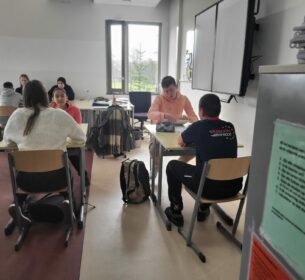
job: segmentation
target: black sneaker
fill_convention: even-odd
[[[203,210],[199,207],[197,215],[197,220],[198,222],[202,222],[206,220],[210,214],[210,208],[208,207],[207,209]]]
[[[178,227],[182,227],[184,223],[184,219],[182,214],[181,213],[179,214],[174,212],[171,207],[167,207],[165,210],[165,214],[170,222],[171,222]]]

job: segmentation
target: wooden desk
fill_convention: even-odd
[[[156,132],[156,124],[150,124],[148,125],[144,125],[153,139],[153,152],[151,174],[151,184],[152,188],[151,197],[158,210],[161,217],[163,221],[166,226],[167,230],[171,230],[171,224],[165,215],[163,210],[161,206],[162,182],[163,158],[165,156],[176,156],[195,155],[197,150],[193,147],[182,147],[178,145],[178,138],[182,132],[187,128],[183,126],[176,126],[175,129],[176,131],[171,133],[161,132]],[[159,154],[158,177],[158,185],[157,198],[155,195],[155,176],[156,172],[155,168],[157,143],[159,143]],[[238,148],[245,147],[241,144],[238,144]]]
[[[80,196],[81,198],[80,205],[80,212],[78,220],[78,226],[79,228],[83,228],[84,216],[84,209],[86,193],[85,178],[85,169],[86,165],[85,158],[85,142],[73,142],[68,137],[66,144],[68,154],[72,155],[76,155],[79,157],[80,171],[81,191],[82,195]],[[16,144],[12,144],[8,145],[1,141],[0,144],[0,151],[10,151],[17,150],[18,148]],[[86,134],[88,129],[88,125],[89,124],[85,123],[80,124],[80,125],[84,133]]]
[[[84,120],[82,121],[86,121],[89,125],[89,128],[93,126],[94,124],[95,118],[96,120],[95,115],[101,111],[105,110],[109,107],[107,106],[94,106],[92,105],[94,101],[94,100],[90,99],[92,100],[74,100],[73,103],[76,106],[81,110]],[[123,102],[117,101],[117,105],[119,105],[123,107],[128,113],[129,111],[131,116],[132,122],[132,128],[134,124],[134,105],[129,102]]]
[[[16,144],[7,144],[3,142],[5,141],[1,141],[0,144],[0,151],[6,151],[17,150],[18,148]],[[67,138],[67,140],[66,145],[67,149],[72,148],[81,148],[85,146],[85,143],[83,142],[74,142],[70,140],[72,139]],[[88,125],[87,123],[84,123],[80,124],[81,128],[85,134],[86,135],[88,129]]]

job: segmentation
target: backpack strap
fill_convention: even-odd
[[[134,173],[134,168],[137,162],[137,160],[133,160],[128,163],[127,177],[126,194],[127,200],[128,198],[130,193],[134,192],[136,189],[136,187],[131,187],[132,184],[136,185]]]

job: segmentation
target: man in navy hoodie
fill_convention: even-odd
[[[197,194],[199,186],[200,179],[203,167],[205,162],[211,159],[220,158],[233,158],[237,157],[237,141],[234,127],[231,123],[219,119],[219,115],[221,110],[221,105],[219,97],[213,94],[206,94],[200,99],[199,106],[199,112],[200,120],[190,125],[181,135],[178,141],[180,146],[195,145],[196,149],[196,165],[191,165],[181,161],[173,160],[168,163],[167,168],[168,194],[170,202],[170,206],[165,211],[167,218],[174,224],[179,227],[183,226],[184,222],[182,213],[183,203],[181,194],[182,184]],[[204,188],[202,195],[207,198],[213,199],[231,197],[238,193],[242,186],[242,178],[228,181],[218,181],[207,179]],[[201,204],[197,216],[197,221],[204,221],[210,214],[209,204]]]

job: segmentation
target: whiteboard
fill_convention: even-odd
[[[220,92],[232,94],[239,94],[240,90],[243,66],[247,21],[248,1],[242,0],[225,0],[219,4],[218,8],[217,25],[216,44],[214,64],[214,70],[212,86],[212,90],[216,92]]]
[[[243,78],[245,50],[247,29],[249,4],[251,0],[223,0],[213,4],[212,6],[195,17],[195,30],[194,53],[193,81],[192,86],[195,89],[199,89],[214,92],[238,95],[242,93],[241,84]],[[246,62],[244,67],[249,67]],[[245,75],[245,79],[249,78]]]
[[[213,62],[215,47],[215,34],[216,12],[216,6],[214,6],[196,16],[195,29],[194,49],[193,72],[193,77],[192,84],[193,88],[202,89],[202,90],[211,91],[212,89]]]

